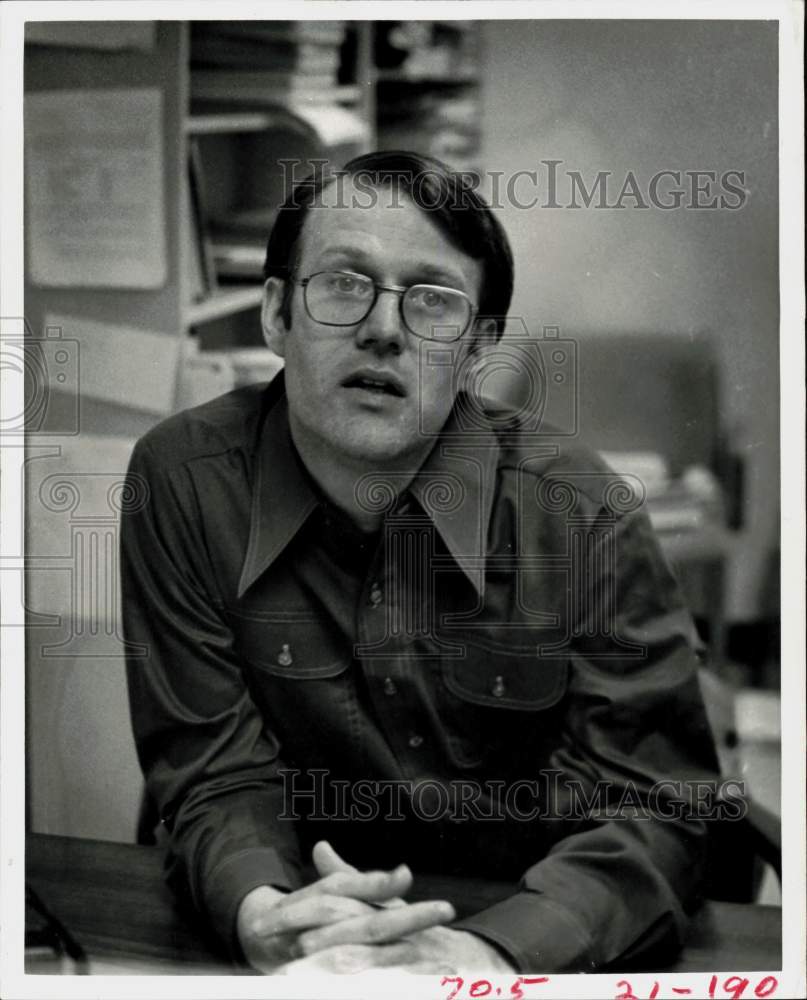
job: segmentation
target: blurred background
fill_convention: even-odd
[[[703,680],[726,773],[743,775],[766,808],[779,812],[779,515],[777,23],[756,21],[500,21],[28,23],[26,39],[26,197],[28,382],[27,535],[29,825],[37,831],[133,840],[141,787],[126,712],[117,587],[117,520],[121,501],[115,490],[134,440],[164,416],[245,383],[271,378],[280,362],[260,345],[260,273],[267,232],[290,181],[373,148],[406,148],[433,155],[474,176],[509,234],[516,258],[516,285],[507,338],[540,344],[547,411],[646,487],[648,508],[711,655]],[[491,389],[520,406],[525,390],[516,376],[502,376]]]

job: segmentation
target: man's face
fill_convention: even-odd
[[[474,331],[470,326],[460,341],[449,344],[421,340],[406,328],[401,313],[399,294],[381,291],[367,318],[349,327],[323,325],[307,315],[301,286],[293,287],[290,328],[286,331],[279,314],[283,283],[271,278],[267,285],[264,325],[268,344],[286,359],[286,385],[292,429],[297,442],[343,456],[352,463],[381,464],[404,461],[410,456],[418,465],[452,408],[455,392],[453,371],[468,355]],[[454,247],[430,217],[401,194],[393,208],[390,188],[379,188],[372,207],[359,207],[369,201],[366,190],[359,194],[350,181],[339,191],[334,183],[324,190],[322,206],[311,208],[304,225],[294,277],[300,280],[322,271],[347,271],[366,275],[383,285],[408,286],[419,283],[445,286],[465,292],[477,312],[483,266]],[[430,347],[453,355],[454,365],[425,364],[420,359]],[[351,205],[354,192],[361,204]]]

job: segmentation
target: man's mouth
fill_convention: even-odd
[[[407,393],[401,380],[394,373],[369,371],[359,371],[349,376],[341,382],[342,386],[349,389],[359,389],[379,395],[389,395],[404,398]]]

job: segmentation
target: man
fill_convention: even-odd
[[[693,629],[643,514],[627,499],[614,503],[614,477],[594,455],[551,437],[545,428],[486,415],[467,389],[502,332],[514,280],[509,245],[493,215],[465,182],[434,161],[399,152],[358,157],[338,178],[322,176],[299,186],[283,208],[269,240],[262,321],[267,344],[285,359],[285,372],[269,385],[242,389],[165,421],[138,442],[129,471],[149,484],[150,502],[124,520],[122,542],[126,638],[146,645],[149,654],[128,663],[132,715],[140,759],[171,844],[171,877],[240,957],[262,971],[356,971],[382,966],[425,972],[496,970],[588,971],[642,953],[667,954],[679,941],[701,874],[705,825],[690,813],[680,782],[713,777],[715,761],[696,681]],[[460,921],[445,900],[403,903],[414,869],[521,881],[514,895]],[[304,886],[300,871],[312,845],[313,876]]]

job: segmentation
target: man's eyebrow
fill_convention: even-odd
[[[371,262],[372,256],[365,251],[358,247],[346,245],[328,247],[319,254],[320,259],[341,258],[347,258],[361,262]]]
[[[419,275],[433,282],[453,287],[464,287],[465,281],[459,273],[430,264],[426,263],[418,265],[416,269]]]
[[[406,265],[406,272],[409,276],[410,283],[431,282],[457,288],[464,288],[465,284],[463,277],[459,272],[428,262],[413,262]],[[361,248],[345,244],[345,245],[330,247],[323,251],[319,258],[321,262],[333,260],[339,261],[343,259],[360,267],[375,264],[374,256]]]

